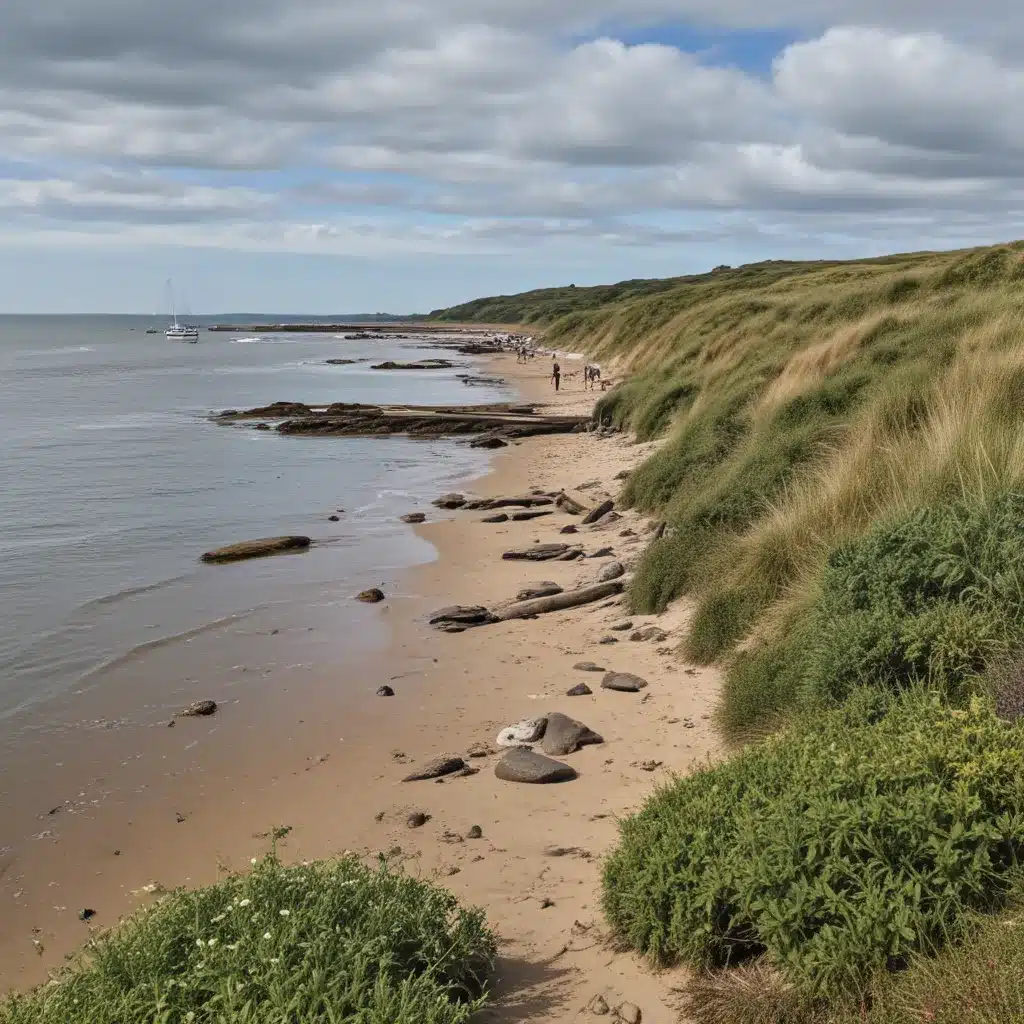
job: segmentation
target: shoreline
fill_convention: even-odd
[[[502,561],[501,550],[557,539],[559,526],[579,519],[561,513],[531,522],[481,524],[479,513],[458,513],[414,528],[438,552],[434,561],[400,572],[385,603],[366,609],[367,618],[390,626],[390,649],[383,655],[345,666],[324,666],[317,683],[291,690],[287,678],[269,699],[273,736],[259,736],[231,706],[209,720],[183,720],[166,733],[201,744],[202,764],[167,778],[131,807],[133,825],[120,820],[127,807],[114,799],[87,815],[63,817],[61,842],[41,842],[28,881],[0,857],[0,898],[7,906],[20,884],[22,905],[0,933],[0,989],[28,987],[88,938],[89,926],[76,920],[80,907],[96,908],[95,926],[108,927],[148,896],[147,886],[199,885],[216,878],[219,863],[238,870],[270,846],[269,830],[291,826],[278,848],[287,860],[328,856],[349,849],[374,854],[400,848],[416,873],[435,875],[464,901],[484,907],[502,945],[490,1021],[555,1021],[572,1019],[599,993],[612,1005],[632,1001],[653,1021],[671,1010],[679,974],[656,975],[630,955],[614,953],[601,943],[600,858],[616,841],[615,817],[638,806],[654,784],[718,752],[709,719],[717,688],[716,672],[677,664],[675,650],[685,607],[633,619],[637,626],[655,622],[670,635],[664,642],[634,642],[608,629],[622,610],[604,603],[447,635],[429,629],[423,617],[442,604],[497,604],[530,580],[550,579],[566,587],[595,576],[606,560],[538,564]],[[606,739],[565,758],[580,778],[558,786],[517,786],[494,778],[495,755],[472,760],[479,774],[441,783],[399,781],[417,766],[442,753],[464,755],[472,744],[492,744],[499,729],[520,719],[557,710],[583,721]],[[626,438],[576,434],[530,438],[495,453],[486,475],[467,486],[482,497],[600,482],[594,490],[617,491],[616,474],[637,464],[654,446],[633,444]],[[498,372],[526,398],[561,410],[589,405],[597,394],[563,390],[555,401],[543,364],[520,366],[508,355],[489,359],[486,372]],[[643,521],[629,512],[613,526],[580,531],[586,547],[613,546],[617,557],[633,557],[646,541]],[[572,669],[581,659],[641,675],[651,683],[642,695],[601,691],[600,677]],[[425,827],[410,831],[405,821],[412,809],[431,815]],[[568,698],[565,691],[579,681],[591,684],[593,696]],[[394,699],[373,696],[384,682],[395,688]],[[483,839],[464,839],[472,825],[480,825]],[[188,789],[179,812],[167,802]],[[617,644],[600,645],[604,635],[622,637]]]

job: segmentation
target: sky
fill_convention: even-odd
[[[44,0],[0,4],[0,312],[159,312],[169,276],[192,312],[421,312],[484,295],[540,287],[681,274],[772,258],[843,258],[978,244],[1024,237],[1024,4],[1004,0],[505,0]]]

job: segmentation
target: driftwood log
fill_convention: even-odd
[[[594,602],[622,592],[625,580],[620,579],[586,586],[558,594],[514,603],[493,613],[499,621],[507,621],[570,608]]]

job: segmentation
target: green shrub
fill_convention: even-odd
[[[916,692],[894,697],[875,690],[859,691],[845,707],[753,746],[725,763],[678,780],[658,792],[638,814],[622,822],[620,844],[605,866],[603,906],[615,933],[630,946],[659,961],[682,960],[699,967],[734,964],[763,954],[804,995],[858,993],[875,971],[901,963],[915,951],[931,952],[961,933],[971,909],[988,911],[998,904],[1024,837],[1024,726],[1005,724],[979,698],[966,710],[946,709],[935,696]]]
[[[461,911],[450,892],[387,869],[371,870],[352,858],[284,868],[270,856],[244,876],[233,876],[205,889],[175,892],[115,930],[98,937],[58,981],[27,996],[0,1003],[1,1024],[334,1024],[464,1024],[480,1006],[495,947],[479,911]]]

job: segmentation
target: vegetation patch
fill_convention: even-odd
[[[605,867],[603,905],[616,934],[627,944],[660,962],[681,960],[700,968],[739,964],[761,956],[803,996],[859,995],[877,972],[904,965],[914,953],[931,953],[966,933],[973,912],[995,910],[1004,899],[1024,836],[1024,727],[1002,722],[980,698],[964,709],[949,709],[933,694],[914,692],[895,697],[870,689],[857,694],[841,709],[776,735],[720,765],[704,769],[659,791],[638,814],[621,823],[621,843]]]
[[[482,1005],[496,946],[479,911],[461,909],[448,891],[379,866],[375,871],[353,858],[286,867],[270,856],[245,876],[231,876],[215,885],[194,891],[178,891],[91,942],[81,957],[54,982],[29,995],[0,1002],[1,1024],[341,1024],[464,1024]]]

